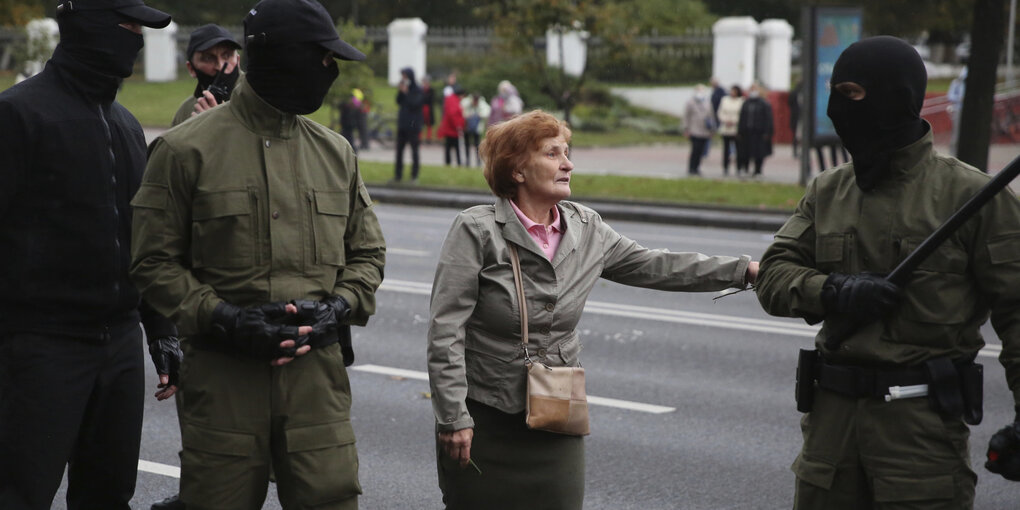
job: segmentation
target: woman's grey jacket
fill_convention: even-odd
[[[590,291],[600,277],[627,285],[672,291],[710,291],[742,286],[751,257],[708,256],[697,253],[675,253],[645,248],[613,231],[593,209],[567,201],[558,204],[563,236],[553,261],[548,260],[518,219],[507,199],[501,199],[494,205],[473,207],[458,214],[443,246],[432,289],[428,352],[428,366],[435,417],[441,432],[474,427],[465,403],[467,397],[507,413],[518,413],[525,409],[526,373],[520,330],[520,312],[507,243],[517,244],[521,262],[529,323],[529,357],[552,366],[577,366],[581,345],[575,329]]]

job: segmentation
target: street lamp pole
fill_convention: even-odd
[[[1011,0],[1010,5],[1010,13],[1009,17],[1007,50],[1006,63],[1006,86],[1011,88],[1014,83],[1013,61],[1014,51],[1015,21],[1017,0]]]

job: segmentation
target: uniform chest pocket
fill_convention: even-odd
[[[979,301],[974,285],[967,272],[969,256],[963,248],[949,240],[941,245],[918,266],[905,288],[904,303],[902,315],[906,318],[914,321],[931,324],[957,324],[967,320],[973,316],[974,308]],[[923,241],[915,239],[903,239],[900,244],[901,261]],[[946,306],[947,302],[956,303],[952,306]]]
[[[315,263],[337,266],[343,266],[345,262],[345,247],[344,238],[346,231],[350,208],[349,195],[347,191],[311,191],[308,195],[312,226],[315,259]]]
[[[842,233],[834,233],[832,234],[819,234],[816,238],[816,253],[815,258],[819,270],[827,273],[832,272],[847,272],[846,264],[844,262],[845,247],[847,242],[847,236]]]
[[[191,246],[192,268],[210,267],[226,268],[251,267],[254,259],[255,241],[257,234],[254,211],[254,196],[246,190],[230,190],[209,192],[196,194],[192,206],[192,235]]]

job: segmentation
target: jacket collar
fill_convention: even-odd
[[[516,215],[508,199],[500,198],[495,205],[495,221],[500,227],[503,238],[508,242],[512,242],[522,248],[535,254],[540,260],[548,261]],[[582,223],[587,223],[588,218],[582,217],[574,207],[566,206],[562,202],[557,205],[561,220],[562,238],[552,261],[549,261],[555,269],[577,248],[578,238]]]
[[[925,167],[929,158],[933,157],[933,133],[930,125],[928,125],[928,130],[926,134],[916,141],[911,144],[897,150],[892,153],[887,170],[889,179],[893,180],[916,174],[919,168]]]
[[[280,111],[266,102],[258,96],[242,75],[239,77],[228,104],[232,112],[249,130],[258,135],[286,139],[291,138],[296,130],[297,120],[297,115]]]

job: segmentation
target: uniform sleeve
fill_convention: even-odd
[[[824,317],[824,310],[821,300],[821,289],[827,275],[815,269],[815,238],[814,217],[816,188],[813,182],[800,202],[795,212],[775,235],[773,244],[768,248],[762,258],[756,288],[756,294],[765,311],[772,315],[803,318],[810,324],[819,323]]]
[[[27,152],[29,148],[23,124],[11,104],[3,101],[0,105],[0,219],[6,214],[14,196],[19,190],[27,170]]]
[[[597,215],[593,215],[592,221],[605,253],[602,277],[622,284],[661,290],[694,292],[719,290],[745,286],[745,276],[751,257],[712,256],[691,252],[672,252],[661,249],[648,249],[618,233],[602,221]]]
[[[352,155],[349,165],[355,169],[350,198],[351,209],[344,238],[345,259],[346,265],[339,274],[333,294],[343,297],[351,307],[352,312],[349,323],[364,326],[376,310],[375,293],[383,280],[385,259],[385,242],[380,225],[373,209],[371,199],[357,169],[357,164]]]
[[[427,355],[429,376],[434,414],[440,431],[450,431],[473,427],[474,423],[466,407],[467,387],[464,343],[466,325],[474,310],[478,297],[478,279],[482,264],[482,242],[472,219],[461,213],[456,219],[443,245],[435,275],[431,297]]]
[[[991,309],[991,322],[1003,346],[999,359],[1005,370],[1008,385],[1013,393],[1016,406],[1020,406],[1020,201],[1007,189],[997,195],[995,199],[981,210],[981,226],[976,236],[976,252],[973,258],[973,270],[982,294],[988,298]]]
[[[153,144],[141,186],[131,203],[133,208],[131,276],[146,301],[159,313],[173,320],[179,327],[182,335],[198,334],[207,330],[213,310],[222,300],[217,297],[212,287],[199,281],[189,270],[192,187],[192,178],[186,174],[171,147],[161,139],[157,139]]]

